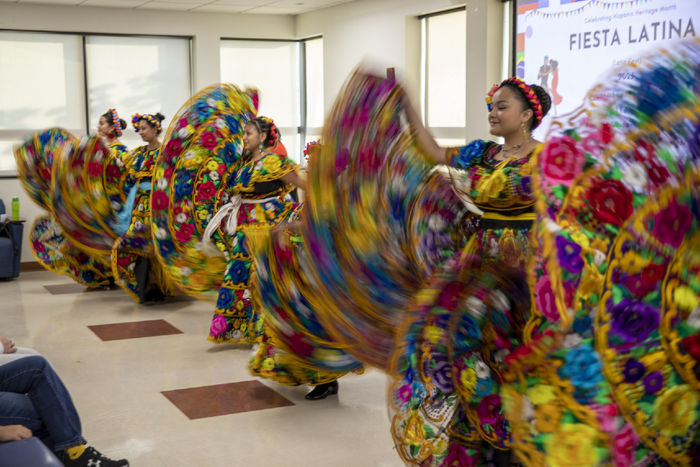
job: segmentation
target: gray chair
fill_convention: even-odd
[[[32,437],[24,440],[0,443],[0,467],[63,467],[63,463],[36,437]]]
[[[7,222],[0,222],[0,278],[13,278],[19,276],[22,245],[23,223],[15,222],[5,221]],[[5,214],[5,205],[0,198],[0,214]]]

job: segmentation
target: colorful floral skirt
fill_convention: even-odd
[[[250,344],[254,343],[258,334],[254,331],[255,315],[251,302],[250,292],[248,285],[250,274],[250,260],[241,258],[230,261],[225,274],[224,281],[219,291],[215,312],[210,328],[209,340],[216,343]],[[244,251],[244,247],[239,248],[237,243],[233,250],[240,254]]]
[[[287,218],[296,205],[292,201],[275,199],[263,204],[243,204],[238,213],[238,226],[235,235],[228,235],[221,241],[220,232],[214,234],[213,239],[229,260],[222,285],[219,290],[214,316],[211,323],[208,340],[216,343],[251,344],[255,343],[262,330],[255,330],[256,314],[252,305],[249,284],[251,276],[251,259],[248,247],[247,233],[266,236],[270,229]]]
[[[111,268],[117,284],[134,300],[142,303],[150,300],[152,289],[159,298],[177,294],[177,289],[167,275],[163,267],[154,253],[150,222],[150,214],[147,208],[148,196],[143,196],[135,205],[134,212],[130,226],[126,233],[115,240],[111,254]]]
[[[460,254],[447,263],[443,271],[435,276],[432,283],[417,295],[414,307],[410,310],[400,332],[402,340],[392,362],[394,378],[389,397],[392,433],[398,453],[407,462],[425,466],[484,465],[495,450],[508,450],[511,442],[511,429],[501,408],[500,388],[505,368],[504,360],[519,344],[519,338],[529,313],[529,294],[524,274],[492,260],[479,260],[476,256]]]
[[[48,270],[58,274],[70,277],[77,282],[88,287],[97,287],[110,285],[112,277],[107,258],[95,254],[91,254],[81,251],[63,235],[61,229],[49,213],[36,217],[30,235],[33,253],[38,262]]]

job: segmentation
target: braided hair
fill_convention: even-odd
[[[109,125],[113,127],[112,134],[113,132],[114,137],[118,137],[122,135],[122,130],[126,128],[127,124],[125,120],[120,118],[116,110],[112,108],[105,112],[102,116],[106,121]]]
[[[259,133],[263,133],[267,135],[263,144],[266,147],[271,147],[275,145],[281,139],[281,135],[276,125],[273,120],[267,117],[259,116],[247,122],[249,123],[256,127],[256,128]]]

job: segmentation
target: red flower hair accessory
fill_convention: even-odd
[[[258,116],[258,118],[268,124],[269,124],[268,137],[268,147],[274,147],[279,140],[279,131],[272,118],[262,116]]]
[[[303,151],[304,156],[308,157],[312,149],[315,149],[315,147],[320,145],[320,141],[316,140],[317,141],[312,141],[306,144],[305,148]]]
[[[537,127],[541,122],[544,116],[541,104],[537,95],[524,81],[516,77],[512,77],[503,81],[499,87],[499,88],[505,85],[511,85],[517,88],[525,97],[529,107],[533,110],[535,117],[535,121],[533,128]]]
[[[489,112],[492,110],[492,100],[493,96],[500,87],[496,84],[494,84],[489,91],[485,99],[486,100],[487,108]]]

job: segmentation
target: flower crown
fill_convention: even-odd
[[[139,131],[138,124],[139,121],[144,120],[146,121],[158,131],[162,130],[161,129],[161,123],[159,119],[154,116],[150,114],[145,114],[141,115],[137,113],[132,116],[132,124],[137,132]]]
[[[268,133],[269,147],[275,146],[275,145],[279,140],[279,132],[275,123],[270,117],[259,116],[252,120],[251,120],[260,133],[262,130],[259,123],[255,120],[261,120],[270,125]]]
[[[317,141],[312,141],[306,144],[305,148],[303,151],[304,156],[309,156],[312,150],[316,147],[320,145],[320,141],[316,140]]]
[[[111,108],[107,111],[111,114],[112,125],[114,129],[113,132],[114,130],[115,137],[118,137],[122,135],[122,132],[120,118],[115,108]]]
[[[541,122],[544,116],[541,103],[537,95],[532,89],[532,88],[519,78],[515,77],[505,79],[500,85],[494,85],[487,94],[486,101],[488,110],[492,111],[492,98],[496,91],[505,85],[510,85],[517,88],[525,98],[529,107],[534,111],[535,120],[533,128],[537,127]]]

